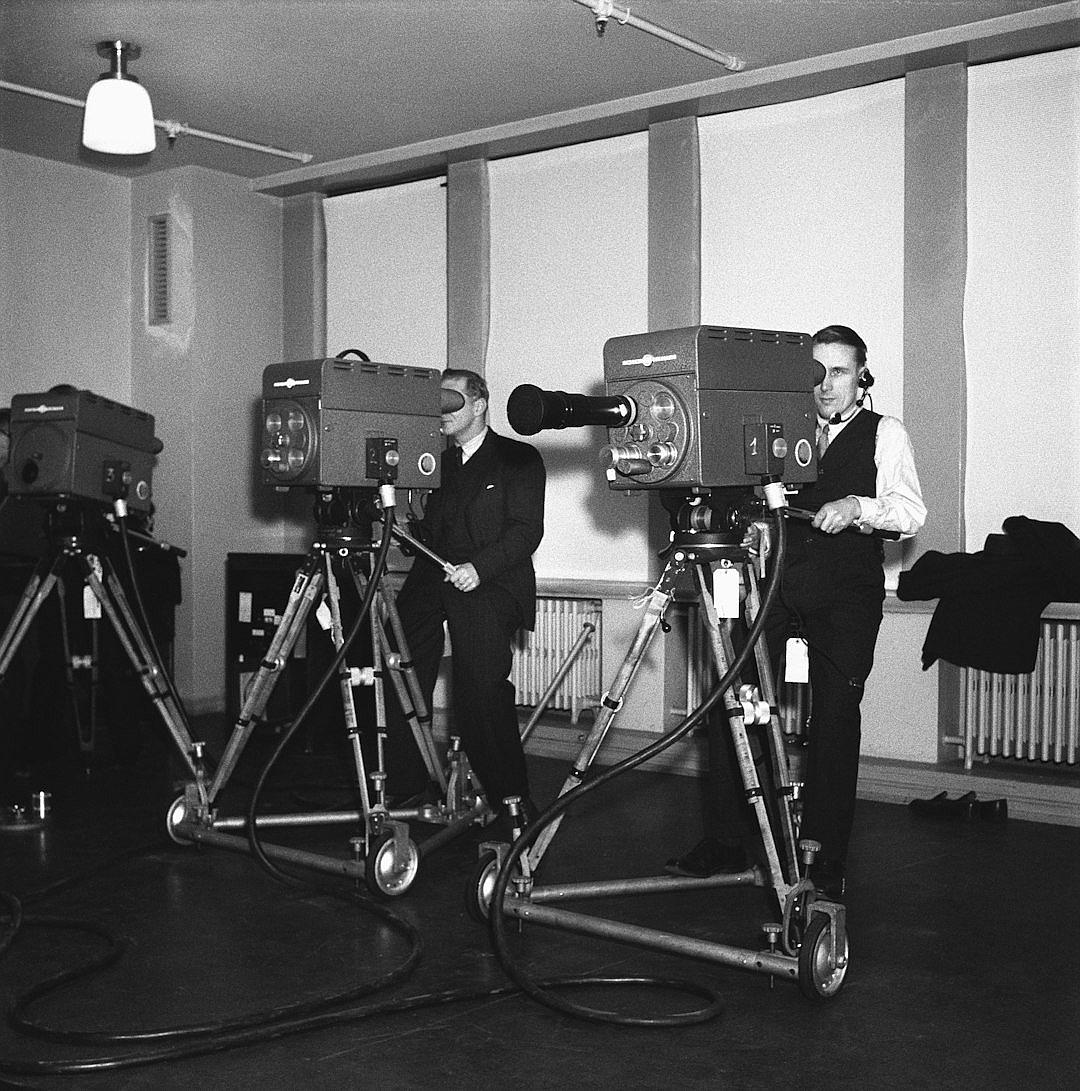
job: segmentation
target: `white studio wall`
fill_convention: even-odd
[[[814,98],[703,118],[699,123],[702,207],[702,321],[707,324],[812,332],[832,322],[852,326],[869,346],[868,364],[875,377],[872,408],[888,415],[903,417],[904,88],[902,79]],[[898,560],[887,564],[887,585],[895,588]]]
[[[965,498],[967,551],[980,551],[987,534],[1000,532],[1003,519],[1016,514],[1063,523],[1080,534],[1080,49],[1072,49],[972,68],[968,77],[968,275],[965,304],[965,329],[968,387]]]
[[[0,404],[8,405],[13,395],[40,391],[65,382],[127,405],[132,405],[131,354],[132,271],[130,261],[131,181],[79,166],[69,166],[10,151],[0,151],[0,329]]]
[[[603,344],[609,337],[647,330],[647,244],[648,136],[638,134],[497,161],[490,164],[491,278],[491,319],[487,374],[492,391],[492,423],[496,430],[514,436],[504,414],[510,390],[521,383],[585,394],[603,393]],[[539,577],[590,580],[645,580],[648,574],[646,494],[627,496],[609,491],[597,457],[607,431],[592,427],[542,432],[530,440],[541,450],[548,472],[545,536],[535,558]]]
[[[374,361],[412,367],[444,368],[446,364],[446,190],[439,178],[329,198],[324,203],[327,244],[327,350],[331,357],[348,348],[361,349]]]

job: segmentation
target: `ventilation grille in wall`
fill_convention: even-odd
[[[170,320],[169,263],[169,215],[158,215],[149,218],[149,277],[148,321],[151,326],[168,324]]]

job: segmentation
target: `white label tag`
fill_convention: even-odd
[[[332,624],[332,616],[331,611],[324,599],[319,605],[316,610],[316,618],[319,624],[324,631],[330,631]]]
[[[83,588],[83,615],[86,620],[100,619],[102,615],[101,605],[88,582]],[[97,580],[100,584],[103,577],[103,568],[98,557],[94,555],[88,555],[88,562]]]
[[[238,619],[240,623],[250,623],[252,618],[253,596],[251,592],[240,592],[238,598]]]
[[[786,641],[786,656],[785,681],[789,683],[808,683],[809,675],[808,646],[805,639],[800,637],[792,637]]]
[[[101,605],[90,586],[86,585],[83,590],[83,613],[84,619],[90,620],[95,619],[100,619],[102,615]]]
[[[716,612],[719,618],[732,619],[739,617],[739,593],[740,581],[738,572],[734,567],[721,568],[714,569],[713,578],[713,595]]]

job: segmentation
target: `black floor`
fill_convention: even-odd
[[[108,1088],[376,1088],[761,1087],[1069,1088],[1080,1085],[1080,829],[1010,821],[1006,824],[928,821],[892,804],[860,803],[847,903],[852,955],[847,980],[837,997],[815,1004],[793,984],[700,961],[534,926],[510,937],[515,956],[535,975],[664,975],[706,984],[721,995],[721,1015],[707,1023],[673,1029],[600,1025],[555,1012],[519,994],[469,999],[334,1024],[273,1040],[149,1066],[90,1069],[76,1075],[18,1073],[26,1062],[103,1060],[164,1045],[53,1042],[0,1028],[0,1075],[16,1086]],[[172,772],[159,755],[129,767],[104,768],[55,788],[52,815],[40,826],[0,829],[0,889],[22,900],[23,925],[0,960],[0,996],[6,1008],[32,985],[107,949],[103,937],[42,924],[47,917],[94,925],[128,944],[118,964],[28,1008],[31,1021],[59,1030],[135,1034],[181,1025],[210,1024],[357,988],[403,964],[411,949],[402,932],[349,900],[278,883],[247,855],[171,842],[164,832]],[[543,881],[656,874],[667,856],[694,843],[700,830],[694,780],[634,772],[592,795],[565,822],[542,864]],[[427,856],[411,890],[386,905],[419,933],[423,951],[408,978],[359,1002],[355,1008],[446,991],[478,993],[507,984],[485,931],[463,907],[480,835],[471,833]],[[777,917],[759,889],[616,898],[582,905],[583,910],[699,938],[756,947],[762,923]],[[285,760],[268,789],[268,803],[288,809],[346,805],[347,769],[325,754]],[[577,1000],[649,1017],[697,1004],[694,998],[649,989],[575,995]],[[280,832],[273,839],[347,857],[349,830],[338,828]],[[557,761],[531,759],[539,803],[552,798],[566,771]],[[316,881],[340,895],[351,891],[350,882],[327,877]],[[251,775],[250,763],[237,771],[236,787]]]

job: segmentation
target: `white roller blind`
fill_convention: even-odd
[[[705,118],[699,122],[702,184],[702,319],[704,323],[812,332],[834,322],[854,327],[868,344],[868,364],[875,378],[871,406],[878,412],[903,418],[904,83],[900,80],[809,99]],[[887,545],[886,585],[895,587],[900,563],[894,546]]]
[[[444,368],[446,364],[446,193],[440,178],[329,198],[324,203],[327,239],[327,350],[331,356],[347,348],[359,348],[373,360],[405,366]]]
[[[873,393],[875,410],[902,417],[904,108],[902,80],[819,97],[706,118],[700,121],[702,192],[702,320],[708,323],[812,332],[833,322],[854,327],[869,345],[869,364],[877,380]]]
[[[611,336],[645,331],[647,319],[647,135],[638,134],[490,163],[491,239],[491,322],[487,374],[492,392],[492,422],[496,430],[515,436],[506,421],[505,405],[512,388],[522,383],[586,394],[603,393],[603,343]],[[535,558],[539,576],[584,579],[644,579],[648,574],[646,497],[640,493],[630,498],[609,492],[597,456],[607,437],[604,428],[542,432],[530,440],[541,450],[549,473],[544,538]]]
[[[1003,519],[1014,514],[1063,523],[1080,536],[1080,50],[1075,49],[977,67],[969,71],[968,178],[968,271],[965,316],[968,401],[965,505],[968,552],[981,549],[988,533],[999,533]]]

